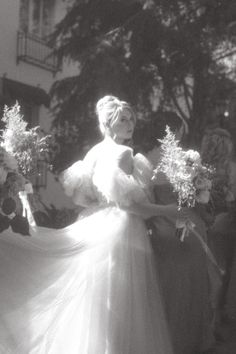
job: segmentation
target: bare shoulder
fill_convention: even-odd
[[[123,166],[131,165],[133,162],[133,151],[130,147],[123,145],[117,144],[110,139],[104,139],[103,141],[97,144],[91,149],[90,149],[85,158],[90,164],[97,165],[104,165],[109,166],[116,164],[123,168]],[[124,167],[125,171],[128,168]]]
[[[96,159],[101,153],[103,146],[103,141],[100,142],[92,147],[87,153],[84,158],[85,161],[91,161]]]

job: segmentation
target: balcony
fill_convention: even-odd
[[[17,64],[21,61],[37,66],[50,71],[54,73],[58,70],[59,64],[58,57],[53,53],[53,49],[49,46],[45,40],[29,33],[25,32],[19,31],[17,37]]]

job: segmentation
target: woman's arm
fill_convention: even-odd
[[[78,205],[84,208],[92,207],[93,206],[98,205],[98,201],[94,193],[93,194],[92,186],[88,184],[87,186],[83,186],[82,188],[75,189],[73,194],[72,199],[75,205]]]
[[[145,219],[148,219],[155,216],[164,216],[171,219],[176,219],[178,218],[185,219],[189,216],[185,208],[183,208],[179,210],[176,204],[160,205],[152,203],[136,203],[134,202],[129,206],[124,209],[131,213],[139,216]]]

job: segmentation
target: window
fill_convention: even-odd
[[[31,128],[35,126],[39,125],[39,114],[40,106],[31,102],[30,103],[25,100],[21,99],[18,100],[18,101],[21,107],[21,112],[28,124],[28,127]]]
[[[59,69],[59,65],[58,58],[49,44],[47,40],[49,35],[53,29],[54,20],[55,0],[20,0],[19,29],[17,39],[17,63],[23,61],[50,71],[54,73]]]
[[[39,114],[40,106],[43,105],[47,107],[49,106],[49,97],[45,91],[40,88],[27,85],[23,83],[12,80],[3,77],[0,81],[2,87],[2,91],[0,94],[0,114],[5,104],[11,106],[15,104],[17,99],[21,107],[21,113],[23,114],[24,118],[28,123],[30,128],[39,124]]]
[[[50,34],[52,30],[53,22],[55,0],[20,0],[20,29],[21,31],[33,34],[38,37],[42,38],[46,38]]]

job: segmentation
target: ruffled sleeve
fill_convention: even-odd
[[[82,161],[80,160],[76,162],[67,169],[60,175],[59,179],[64,189],[66,195],[72,198],[73,202],[78,205],[84,206],[88,206],[92,204],[96,201],[96,197],[94,191],[92,183],[92,165],[86,158]]]
[[[143,185],[137,180],[133,174],[134,170],[134,159],[132,153],[132,149],[126,148],[122,151],[120,147],[121,152],[120,150],[115,159],[111,154],[111,158],[106,158],[102,159],[97,163],[96,168],[94,172],[93,179],[94,184],[99,192],[103,195],[104,199],[109,203],[115,203],[121,205],[127,206],[135,202],[142,202],[147,200],[147,196],[144,190]]]
[[[134,162],[133,175],[136,181],[145,189],[149,188],[152,184],[153,170],[153,166],[150,162],[144,155],[140,154],[136,154],[134,157]]]

